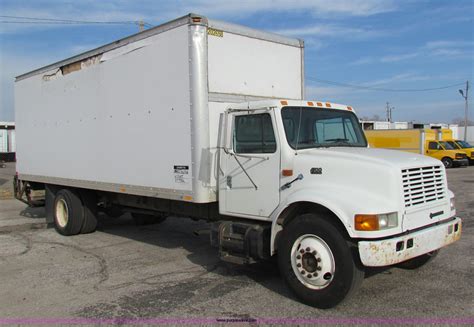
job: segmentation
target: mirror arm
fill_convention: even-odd
[[[234,157],[234,158],[237,162],[250,181],[253,185],[256,191],[257,189],[258,191],[258,187],[257,186],[249,175],[246,170],[237,158],[238,157],[234,154],[229,152],[230,155]]]

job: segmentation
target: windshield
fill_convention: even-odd
[[[470,143],[463,141],[460,140],[456,141],[458,145],[460,145],[461,148],[473,148],[473,146],[469,144]]]
[[[307,148],[347,146],[354,147],[367,147],[367,143],[364,135],[361,129],[357,118],[354,113],[348,111],[331,109],[325,109],[310,107],[284,107],[281,112],[287,140],[290,146],[294,149],[305,149]]]
[[[449,144],[450,143],[443,141],[438,142],[445,148],[443,149],[450,150],[454,150],[454,147]]]
[[[448,144],[452,146],[451,147],[455,149],[460,148],[462,147],[453,141],[447,141]]]

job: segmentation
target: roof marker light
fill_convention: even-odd
[[[314,103],[312,102],[307,102],[308,106],[314,106]]]
[[[347,109],[351,111],[353,110],[353,108],[349,106],[347,106]]]
[[[327,102],[325,103],[326,107],[331,108],[331,104]]]
[[[317,105],[318,107],[322,107],[323,105],[321,102],[317,102]]]
[[[283,100],[279,102],[282,104],[280,105],[288,105],[288,102],[284,100]]]

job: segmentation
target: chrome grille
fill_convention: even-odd
[[[402,169],[402,178],[404,193],[404,197],[405,207],[411,207],[446,198],[444,180],[444,169],[440,166],[428,166],[426,167],[421,167],[406,169]]]

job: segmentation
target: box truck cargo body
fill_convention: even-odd
[[[46,217],[62,235],[94,232],[98,210],[115,217],[128,211],[138,223],[160,223],[167,217],[186,217],[209,220],[210,241],[223,261],[243,264],[277,257],[283,278],[301,301],[320,308],[333,307],[356,290],[364,276],[363,267],[403,264],[407,267],[416,268],[428,262],[439,249],[458,240],[461,234],[461,219],[455,216],[454,196],[447,187],[445,170],[440,162],[417,154],[369,148],[354,109],[350,106],[323,101],[304,101],[304,49],[302,41],[213,20],[191,14],[168,23],[17,77],[15,88],[18,172],[15,181],[15,197],[31,205],[45,205]],[[420,174],[436,180],[436,189],[429,183],[416,182]]]
[[[19,157],[18,170],[25,179],[60,184],[66,181],[80,187],[96,186],[103,190],[129,193],[181,200],[185,197],[193,202],[211,202],[216,200],[216,176],[211,173],[211,165],[215,160],[219,115],[231,103],[268,98],[301,99],[303,94],[303,43],[298,40],[289,39],[262,32],[255,32],[228,24],[210,21],[208,30],[202,23],[190,24],[185,18],[78,56],[19,77],[16,83],[16,111]]]

